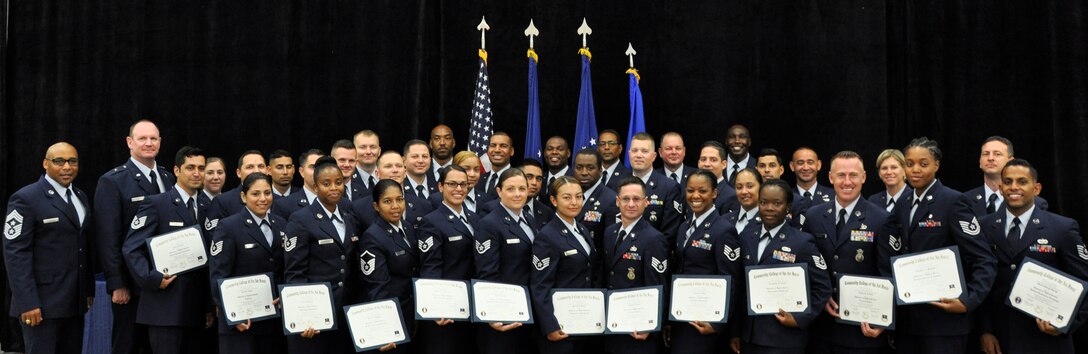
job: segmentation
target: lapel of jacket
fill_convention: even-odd
[[[472,234],[465,225],[448,207],[443,204],[440,207],[447,220],[454,229],[459,232],[463,235],[467,236]],[[462,207],[462,213],[466,215],[466,218],[468,218],[468,212],[463,204]]]
[[[331,219],[327,214],[323,205],[319,203],[311,205],[311,210],[314,215],[315,221],[318,225],[320,230],[326,233],[326,235],[331,236],[336,243],[342,247],[344,247],[344,243],[340,238],[334,225]],[[345,239],[350,236],[347,232],[346,223],[345,221]],[[343,213],[341,213],[341,217],[343,217]]]
[[[1006,239],[1006,234],[1004,231],[1004,222],[1003,218],[995,218],[993,221],[984,226],[990,229],[983,233],[987,237],[988,241],[998,249],[1010,260],[1016,255],[1011,250]]]
[[[640,225],[645,220],[640,219],[632,228],[630,233],[622,240],[618,240],[619,244],[615,248],[615,253],[612,258],[612,267],[621,259],[623,254],[627,252],[636,242],[636,238],[641,228]],[[618,238],[618,234],[613,236]],[[622,223],[620,228],[622,230]]]
[[[562,220],[557,220],[560,231],[560,235],[564,240],[566,242],[567,246],[578,251],[579,253],[588,258],[588,255],[583,248],[576,238],[577,236],[573,234]],[[579,232],[583,232],[584,227],[582,227],[576,223],[575,224]]]
[[[695,222],[695,216],[693,215],[689,218],[685,218],[681,223],[680,227],[676,236],[677,242],[676,249],[677,247],[677,253],[681,253],[685,250],[688,243],[688,239],[687,232],[690,227],[691,229],[691,223]],[[696,225],[696,230],[692,232],[692,237],[698,232],[698,225]]]
[[[413,242],[408,226],[402,221],[401,223],[402,229],[405,233],[404,239],[402,239],[400,234],[396,232],[391,224],[379,217],[377,223],[382,231],[384,232],[386,237],[388,237],[390,242],[400,249],[415,255],[414,248],[409,245]]]
[[[848,215],[847,223],[841,232],[838,233],[836,243],[836,249],[840,247],[851,239],[852,232],[855,230],[864,231],[870,231],[874,232],[874,238],[873,242],[876,242],[875,237],[876,230],[869,230],[869,226],[864,224],[864,221],[868,213],[864,203],[865,201],[859,198],[852,214]]]
[[[43,188],[43,193],[52,206],[63,214],[68,221],[77,229],[81,227],[78,216],[73,208],[70,207],[64,199],[66,197],[58,195],[58,194],[50,183],[44,179],[46,177],[41,177],[39,181],[40,186]],[[76,193],[74,191],[72,196],[78,198]],[[84,207],[86,211],[88,208]]]
[[[275,232],[272,230],[272,239],[271,244],[266,244],[265,237],[259,225],[260,221],[254,220],[247,209],[245,210],[246,222],[246,234],[265,249],[271,253],[272,251],[272,246],[275,242]],[[271,220],[269,220],[269,226],[271,230]]]
[[[270,225],[272,230],[273,240],[270,250],[275,254],[282,253],[282,243],[286,236],[286,230],[287,224],[285,220],[281,219],[270,213],[269,216]]]
[[[78,226],[81,227],[86,224],[88,220],[91,220],[92,215],[92,211],[90,207],[89,199],[85,193],[81,190],[77,189],[73,189],[75,194],[80,202],[81,202],[84,208],[84,223]]]
[[[130,177],[134,180],[140,189],[147,195],[159,194],[158,187],[150,183],[149,177],[144,175],[131,159],[125,164],[129,167],[126,168],[129,172]],[[172,184],[166,184],[167,181],[162,181],[162,177],[159,171],[155,170],[156,174],[160,174],[158,180],[163,182],[163,185],[166,186],[166,190],[169,191]]]
[[[194,218],[193,211],[187,206],[185,201],[182,200],[181,195],[176,188],[170,188],[166,193],[170,199],[170,200],[175,206],[174,210],[176,215],[187,225],[198,225],[197,219]],[[199,205],[198,207],[198,214],[200,214]],[[194,200],[194,203],[198,203],[198,200]],[[203,227],[199,229],[203,231]]]
[[[759,223],[750,223],[740,234],[740,239],[742,250],[745,256],[745,266],[749,266],[758,265],[758,240],[760,236],[761,228],[759,227],[749,227],[753,225],[759,225]]]
[[[578,228],[580,233],[590,249],[594,252],[600,252],[594,248],[594,243],[587,227],[581,223],[575,220],[575,224]],[[584,254],[589,258],[592,256],[589,252]],[[580,243],[579,246],[580,252],[585,250],[581,250]]]
[[[526,242],[531,245],[531,242],[526,234],[519,224],[511,217],[504,206],[500,205],[494,210],[491,212],[499,212],[504,213],[503,216],[504,223],[505,223],[509,232],[521,239],[521,242]],[[525,214],[523,210],[521,217],[524,218]]]
[[[779,248],[786,243],[788,235],[786,235],[789,230],[790,226],[784,222],[781,228],[780,227],[777,233],[771,235],[770,240],[761,257],[759,264],[771,264],[773,251]]]
[[[1010,253],[1015,256],[1025,252],[1026,249],[1037,242],[1037,240],[1045,236],[1043,232],[1045,225],[1039,215],[1038,209],[1035,209],[1025,223],[1021,225],[1023,231],[1018,241],[1013,244],[1016,245],[1012,248]],[[1000,211],[1004,212],[1003,207]]]
[[[935,181],[933,185],[922,198],[923,198],[918,205],[917,210],[915,210],[914,217],[909,219],[909,230],[911,234],[919,227],[918,223],[927,218],[929,214],[931,205],[934,201],[934,197],[933,195],[940,186],[939,182]],[[908,217],[910,216],[910,204],[908,206],[905,212]],[[912,195],[911,197],[913,198],[916,196]],[[910,203],[914,203],[912,199]]]

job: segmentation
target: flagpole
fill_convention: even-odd
[[[480,24],[475,28],[480,31],[481,43],[478,51],[479,61],[477,75],[473,95],[468,149],[479,156],[482,172],[490,171],[491,167],[490,160],[485,156],[493,130],[493,120],[491,108],[489,75],[487,68],[486,33],[490,28],[482,16]]]
[[[572,146],[576,152],[584,148],[596,148],[597,143],[596,140],[598,133],[595,118],[595,113],[593,100],[592,83],[590,64],[592,57],[588,47],[588,36],[593,32],[584,17],[581,26],[577,29],[577,33],[582,37],[582,46],[578,51],[581,57],[582,66],[581,83],[578,105],[576,129]],[[572,159],[574,158],[576,154],[572,154]]]
[[[634,57],[637,53],[630,42],[625,53],[629,58],[629,69],[625,72],[629,77],[630,116],[627,142],[626,146],[630,146],[633,136],[646,130],[641,90],[639,86],[640,76],[637,69],[634,66]],[[626,167],[630,168],[629,156],[625,156],[624,162]]]
[[[527,159],[535,159],[542,162],[540,119],[540,113],[538,91],[537,65],[539,60],[538,56],[534,49],[534,38],[540,34],[532,19],[524,32],[525,36],[529,37],[529,48],[527,52],[528,62],[528,103],[524,157]]]

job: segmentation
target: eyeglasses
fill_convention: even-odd
[[[468,182],[445,182],[443,183],[447,188],[456,189],[466,189],[470,186]]]
[[[642,202],[645,198],[643,197],[624,197],[620,199],[622,205],[623,204],[629,204]]]
[[[65,163],[69,164],[69,165],[74,167],[78,166],[79,162],[78,158],[63,159],[65,158],[55,158],[51,160],[50,160],[54,166],[61,167],[65,165]]]
[[[609,146],[617,146],[619,145],[618,141],[598,141],[599,145],[608,147]]]

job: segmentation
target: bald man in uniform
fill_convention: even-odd
[[[79,166],[78,152],[71,144],[60,142],[49,147],[42,163],[45,173],[38,181],[21,189],[11,196],[5,218],[3,247],[5,263],[12,291],[10,315],[19,318],[24,325],[23,334],[27,353],[77,353],[82,349],[83,315],[89,308],[93,300],[93,273],[90,263],[89,241],[93,232],[90,203],[87,195],[72,184],[78,174]]]

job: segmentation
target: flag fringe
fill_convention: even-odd
[[[632,74],[635,76],[636,80],[636,82],[640,82],[640,75],[638,74],[638,70],[633,68],[629,68],[625,73],[628,74]]]
[[[479,49],[479,54],[478,52],[479,57],[483,60],[485,65],[487,65],[488,58],[487,60],[488,55],[487,51],[483,49]]]
[[[539,62],[538,56],[534,49],[529,49],[527,52],[527,57],[529,57],[533,59],[534,61]]]
[[[592,58],[592,55],[588,48],[582,48],[577,52],[581,55],[585,55],[591,62]]]

